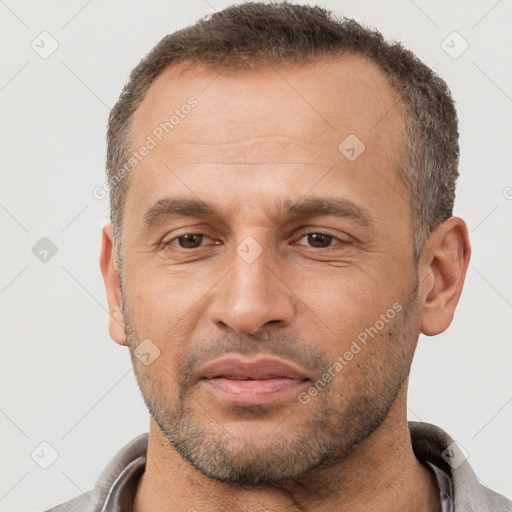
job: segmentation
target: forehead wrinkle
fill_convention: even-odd
[[[239,163],[252,164],[278,163],[293,164],[310,164],[322,162],[331,162],[338,158],[337,146],[333,143],[333,148],[328,148],[287,136],[278,135],[260,136],[227,141],[196,141],[192,142],[182,141],[177,141],[173,148],[168,147],[167,151],[171,152],[174,158],[182,158],[186,161],[197,162],[235,164]]]

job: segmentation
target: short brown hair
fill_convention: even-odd
[[[347,53],[358,55],[378,65],[398,94],[400,106],[405,114],[403,154],[399,171],[410,192],[410,203],[413,217],[414,255],[417,260],[431,231],[452,215],[458,171],[459,149],[456,110],[446,83],[412,53],[397,42],[387,42],[380,32],[363,27],[353,19],[336,17],[333,13],[317,6],[306,6],[286,3],[268,4],[250,2],[239,5],[235,5],[201,19],[191,26],[165,36],[133,70],[109,118],[107,138],[107,174],[110,191],[111,217],[119,258],[121,258],[121,227],[129,174],[121,171],[129,156],[132,117],[154,80],[170,65],[185,62],[202,65],[217,70],[250,68],[258,64],[311,63],[323,57]]]

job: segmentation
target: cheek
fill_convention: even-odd
[[[354,338],[367,327],[374,325],[380,319],[381,315],[385,315],[387,320],[392,320],[396,315],[393,305],[399,302],[400,295],[392,291],[389,287],[381,286],[378,281],[371,276],[355,269],[340,269],[330,275],[312,278],[307,281],[297,282],[291,287],[303,303],[303,315],[313,321],[323,323],[325,328],[331,333],[329,337],[345,340]]]
[[[140,335],[153,336],[157,339],[172,339],[184,333],[191,321],[199,312],[201,304],[201,299],[205,298],[211,288],[209,283],[195,277],[190,277],[184,273],[178,274],[175,270],[157,269],[147,273],[144,278],[137,278],[138,275],[144,275],[143,271],[137,271],[127,284],[125,293],[127,302],[130,306],[131,318]]]
[[[137,361],[134,362],[134,371],[138,383],[145,400],[152,412],[168,410],[169,404],[178,403],[179,389],[176,378],[175,369],[169,366],[168,358],[163,352],[162,355],[149,366],[146,366]]]
[[[147,367],[135,358],[136,375],[141,387],[147,388],[147,393],[154,394],[154,400],[158,400],[159,390],[169,396],[178,396],[179,390],[177,382],[187,355],[190,351],[190,341],[201,317],[201,299],[208,290],[194,282],[173,278],[151,278],[147,276],[144,280],[132,280],[126,291],[131,332],[130,343],[132,347],[137,347],[148,340],[158,348],[153,348],[158,357]]]
[[[381,292],[377,286],[350,286],[345,282],[338,286],[331,279],[331,285],[325,293],[315,292],[309,294],[308,305],[303,312],[302,331],[306,337],[317,340],[325,351],[331,368],[337,374],[344,374],[347,383],[386,376],[401,364],[408,365],[412,355],[417,337],[417,326],[411,312],[407,299],[402,295]],[[340,363],[333,368],[336,362]]]
[[[387,322],[375,322],[361,329],[358,333],[347,340],[343,349],[333,361],[339,363],[332,370],[341,377],[333,379],[333,386],[347,397],[352,392],[356,395],[361,394],[365,395],[380,394],[393,387],[392,383],[399,383],[408,374],[413,355],[414,343],[412,342],[410,326],[404,324],[402,319]],[[361,390],[362,385],[366,391]]]

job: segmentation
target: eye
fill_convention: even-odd
[[[302,240],[306,239],[308,244],[314,248],[326,248],[332,245],[331,242],[336,241],[344,242],[330,234],[319,232],[311,232],[303,235],[299,241],[299,245],[305,245],[300,243]]]
[[[199,233],[187,233],[163,243],[164,247],[170,245],[175,247],[179,247],[183,249],[194,249],[201,246],[204,239],[209,238],[205,234]]]

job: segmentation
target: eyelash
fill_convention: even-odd
[[[196,235],[205,237],[210,238],[206,233],[198,232],[189,232],[162,243],[163,248],[167,248],[165,247],[170,246],[176,248],[172,250],[180,250],[186,252],[190,252],[205,246],[202,245],[192,248],[183,248],[173,244],[172,242],[176,241],[188,235]],[[329,233],[321,231],[309,231],[304,233],[303,233],[299,239],[300,240],[309,235],[316,234],[325,236],[329,237],[334,241],[338,241],[342,245],[348,244],[347,242]],[[326,250],[331,248],[333,246],[329,245],[329,246],[317,248],[313,247],[309,247],[312,249],[321,250]],[[217,243],[212,245],[218,245]]]

